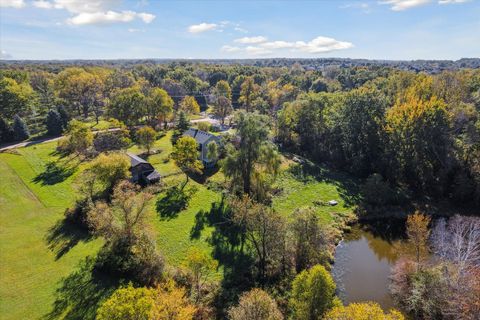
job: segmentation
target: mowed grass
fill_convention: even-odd
[[[49,186],[43,186],[33,180],[44,170],[43,164],[54,157],[49,155],[54,148],[54,144],[45,144],[18,150],[19,154],[0,154],[0,174],[1,178],[0,197],[0,319],[36,319],[40,318],[49,312],[55,297],[55,290],[63,277],[68,276],[78,263],[88,255],[95,254],[101,244],[99,240],[78,243],[60,258],[57,259],[57,246],[49,248],[52,244],[47,240],[56,222],[62,218],[64,210],[75,199],[71,186],[72,177],[62,182]]]
[[[78,159],[60,158],[54,153],[56,143],[45,143],[18,149],[9,153],[0,153],[0,174],[1,178],[0,195],[0,319],[39,319],[52,311],[56,290],[64,284],[63,279],[75,273],[79,264],[88,256],[94,257],[102,244],[102,239],[79,238],[74,241],[66,236],[52,240],[52,232],[62,219],[65,209],[73,204],[77,196],[74,185],[77,177],[85,167],[87,163],[80,163]],[[158,248],[165,257],[167,263],[172,266],[181,266],[190,247],[197,247],[210,253],[212,249],[208,241],[212,231],[212,227],[204,226],[199,236],[192,236],[192,231],[196,226],[196,216],[201,212],[208,212],[214,203],[221,199],[221,194],[207,188],[205,181],[200,182],[190,178],[185,190],[196,189],[185,209],[169,217],[162,217],[156,209],[156,201],[165,197],[165,192],[156,195],[149,207],[148,216],[157,240]],[[314,205],[313,200],[328,201],[334,199],[340,203],[336,206],[314,206],[324,222],[329,223],[336,213],[350,211],[342,193],[342,184],[332,180],[310,179],[299,179],[287,171],[287,164],[277,183],[283,191],[273,199],[273,205],[276,210],[288,217],[296,208]],[[164,177],[164,183],[168,187],[183,183],[186,177],[170,158],[172,147],[171,141],[172,131],[156,141],[154,148],[157,152],[149,156],[148,160]],[[207,179],[221,183],[225,179],[220,171]],[[140,155],[146,151],[134,145],[128,151]],[[59,254],[59,250],[68,243],[68,250]],[[221,279],[222,269],[216,273],[215,278]],[[55,169],[50,172],[46,170],[49,165]]]

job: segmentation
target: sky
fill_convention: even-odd
[[[320,58],[332,57],[405,60],[420,59],[459,59],[465,57],[480,57],[480,0],[373,0],[359,1],[325,0],[294,1],[282,0],[255,1],[251,0],[212,0],[208,1],[166,0],[0,0],[0,45],[1,59],[103,59],[192,58],[203,59],[226,58],[268,58],[275,57]]]

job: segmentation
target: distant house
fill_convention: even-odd
[[[130,171],[132,176],[132,181],[136,183],[151,184],[159,181],[161,177],[160,175],[154,168],[150,163],[134,154],[127,153],[130,159],[131,163]]]
[[[189,128],[182,136],[189,136],[195,139],[198,145],[198,149],[200,152],[200,159],[205,167],[208,168],[214,166],[217,160],[212,159],[208,159],[207,154],[208,150],[207,145],[212,142],[217,143],[217,145],[220,145],[220,138],[210,133],[200,130],[193,128]]]

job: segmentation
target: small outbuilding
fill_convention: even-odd
[[[146,184],[150,184],[158,182],[160,180],[161,176],[149,162],[143,159],[138,156],[131,153],[127,153],[130,159],[131,163],[130,171],[132,176],[131,181],[137,183]]]

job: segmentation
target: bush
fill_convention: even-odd
[[[14,135],[14,139],[18,141],[22,141],[28,139],[30,135],[28,128],[26,124],[22,118],[17,115],[14,116],[13,131]]]
[[[47,133],[54,136],[59,135],[63,132],[63,124],[61,116],[57,111],[52,109],[48,113],[45,120],[45,124],[47,128]]]

